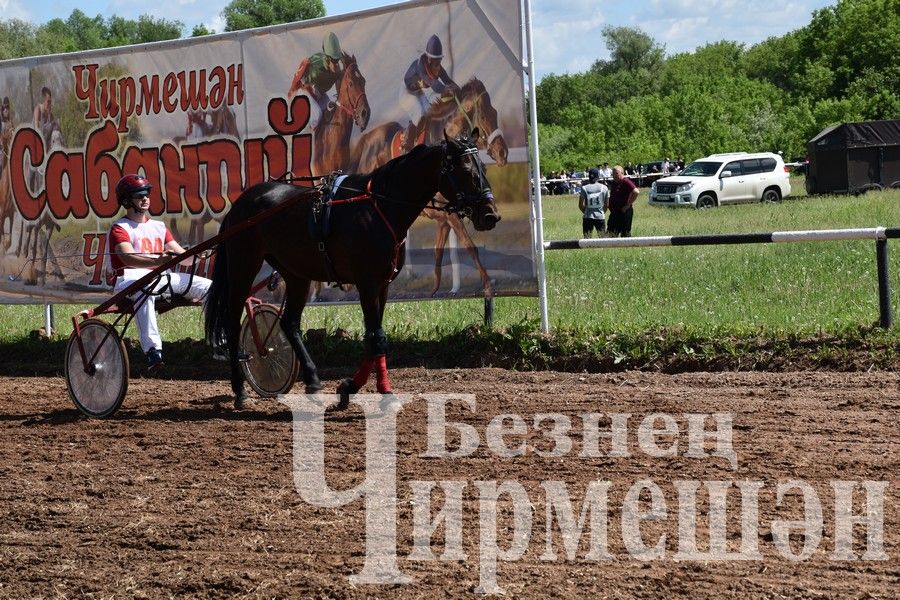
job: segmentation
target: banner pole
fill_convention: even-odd
[[[54,313],[52,304],[47,303],[45,306],[45,315],[44,313],[45,321],[45,333],[48,338],[53,335],[54,321]]]
[[[526,71],[529,79],[529,110],[530,114],[532,167],[531,176],[531,189],[534,220],[533,226],[536,247],[535,252],[538,274],[538,286],[541,317],[541,333],[549,333],[549,325],[546,278],[544,255],[544,244],[542,206],[542,200],[540,186],[540,169],[538,131],[536,108],[536,87],[534,65],[534,56],[532,35],[531,0],[524,0],[524,7],[527,65]]]

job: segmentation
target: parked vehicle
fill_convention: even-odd
[[[672,206],[692,206],[698,208],[709,208],[725,204],[742,203],[758,201],[776,202],[790,195],[789,171],[780,155],[772,153],[739,153],[714,154],[690,163],[679,175],[661,178],[651,185],[649,200],[650,204]]]
[[[845,193],[855,194],[886,188],[900,188],[900,119],[843,123],[826,128],[807,143],[809,162],[805,184],[808,194]]]

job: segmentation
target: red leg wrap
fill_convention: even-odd
[[[391,387],[388,377],[388,373],[386,363],[386,356],[382,355],[376,357],[375,360],[376,380],[378,393],[385,394],[393,393]]]
[[[361,389],[367,382],[373,366],[374,359],[370,358],[365,358],[353,378],[353,382],[357,389]]]

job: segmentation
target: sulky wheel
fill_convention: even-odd
[[[280,313],[273,305],[263,304],[254,309],[254,320],[258,336],[263,346],[262,352],[257,348],[253,333],[253,328],[249,317],[245,318],[241,328],[240,349],[249,356],[249,360],[240,363],[247,381],[258,394],[264,397],[272,397],[289,392],[297,378],[299,371],[299,362],[279,323]]]
[[[123,343],[113,326],[99,319],[88,319],[80,325],[80,336],[88,363],[86,369],[78,345],[78,333],[73,331],[67,344],[65,362],[65,374],[69,396],[79,410],[87,416],[101,418],[113,414],[120,406],[127,392],[129,371],[129,360]]]

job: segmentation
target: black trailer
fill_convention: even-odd
[[[836,193],[861,193],[872,189],[900,188],[900,120],[873,121],[844,123],[826,128],[808,142],[807,146],[809,162],[806,183],[807,192],[811,194]]]

